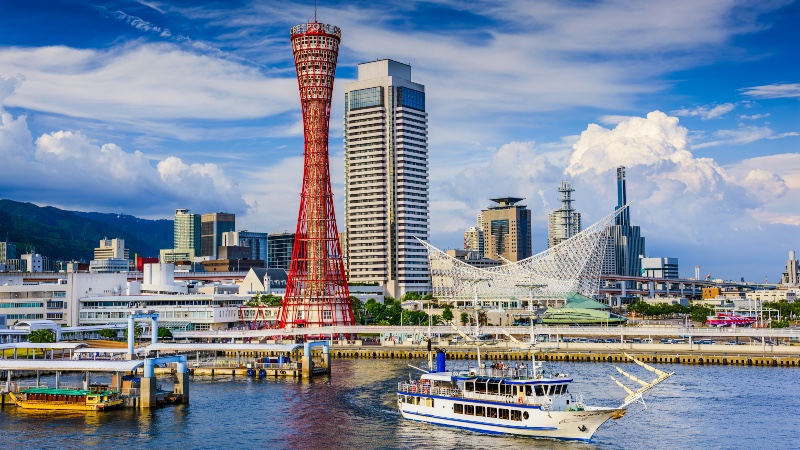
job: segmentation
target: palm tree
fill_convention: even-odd
[[[51,343],[55,342],[55,338],[54,334],[51,330],[47,329],[40,329],[34,331],[29,334],[28,338],[29,342],[34,343]]]

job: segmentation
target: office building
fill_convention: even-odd
[[[786,264],[786,271],[782,275],[781,284],[792,285],[798,285],[800,282],[800,267],[797,259],[795,255],[795,251],[789,251],[789,258]]]
[[[564,180],[558,190],[561,194],[561,207],[550,212],[548,216],[548,248],[551,248],[572,237],[581,231],[581,217],[580,213],[576,212],[572,206],[572,199],[571,194],[575,191],[571,187],[570,181]]]
[[[0,242],[0,262],[4,262],[4,261],[16,259],[16,249],[14,244],[10,242],[6,241],[7,242]]]
[[[471,227],[464,232],[464,249],[469,252],[473,252],[477,254],[479,258],[483,258],[484,252],[484,237],[482,228],[476,227]]]
[[[41,254],[29,253],[31,254],[23,254],[20,259],[22,260],[23,271],[30,272],[43,272],[43,258]]]
[[[100,241],[99,247],[94,249],[94,260],[98,260],[111,259],[111,258],[129,260],[129,250],[125,247],[125,243],[124,239],[114,238],[116,239],[104,239]]]
[[[679,273],[678,258],[648,257],[650,258],[641,258],[642,269],[641,267],[642,276],[649,278],[678,279],[679,277]]]
[[[216,213],[201,214],[201,252],[200,256],[207,256],[217,258],[218,254],[218,247],[222,245],[222,237],[223,233],[235,230],[235,214],[220,212]]]
[[[348,274],[351,282],[375,282],[385,287],[387,294],[399,297],[410,291],[427,292],[431,289],[426,250],[415,238],[427,241],[429,236],[429,191],[427,132],[427,118],[424,86],[411,80],[411,66],[386,59],[358,64],[358,80],[345,86],[345,127],[344,134],[345,170],[345,212]]]
[[[625,166],[619,166],[617,170],[618,204],[614,210],[622,210],[615,220],[615,225],[609,226],[608,234],[614,249],[613,253],[614,264],[604,264],[603,273],[624,276],[642,276],[642,270],[641,259],[646,256],[645,245],[645,238],[641,236],[640,226],[632,226],[630,220],[630,209],[627,205]],[[613,267],[614,272],[606,272]]]
[[[189,209],[176,209],[174,220],[174,249],[180,249],[185,250],[190,249],[195,250],[196,254],[200,252],[201,246],[201,215],[189,213]]]
[[[458,260],[466,263],[472,266],[480,268],[487,268],[500,266],[503,264],[502,261],[488,259],[481,256],[478,252],[465,250],[453,249],[455,250],[448,250],[444,253]]]
[[[531,223],[531,212],[526,206],[517,204],[523,198],[507,197],[489,199],[498,204],[482,211],[480,222],[483,226],[484,244],[484,257],[493,260],[500,260],[504,259],[513,262],[519,261],[532,256]]]
[[[79,299],[102,295],[118,295],[126,289],[127,274],[117,273],[96,274],[88,273],[54,273],[55,280],[40,281],[24,280],[22,275],[4,276],[0,285],[0,309],[7,317],[10,325],[20,320],[50,320],[62,326],[79,326]]]
[[[130,260],[119,258],[104,258],[106,259],[91,260],[89,266],[89,272],[94,273],[108,273],[127,272],[130,268]]]
[[[268,252],[268,267],[289,270],[290,266],[295,237],[295,233],[290,233],[285,232],[281,233],[270,233],[267,240]]]
[[[252,232],[246,230],[223,233],[222,240],[222,247],[231,246],[248,247],[250,252],[249,256],[245,259],[264,261],[264,267],[268,267],[268,233]]]

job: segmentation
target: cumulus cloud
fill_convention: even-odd
[[[631,214],[634,224],[642,227],[650,256],[679,256],[683,268],[699,264],[712,270],[724,266],[733,273],[720,276],[737,278],[743,274],[762,272],[765,262],[781,256],[767,253],[785,248],[785,242],[794,238],[800,219],[796,205],[800,203],[800,152],[749,159],[724,167],[712,158],[698,158],[693,155],[688,129],[680,124],[679,119],[655,110],[644,117],[633,117],[619,122],[612,128],[591,124],[582,132],[566,158],[541,152],[542,147],[529,142],[509,143],[492,152],[490,161],[465,170],[453,181],[432,190],[443,210],[432,212],[436,240],[445,240],[438,233],[450,234],[449,246],[457,245],[462,229],[474,224],[476,212],[489,205],[486,198],[496,194],[522,196],[532,210],[534,251],[543,249],[546,236],[545,218],[548,212],[558,204],[557,188],[561,179],[572,179],[574,205],[586,225],[613,211],[616,201],[616,167],[626,166],[628,201],[634,201]],[[749,255],[747,261],[739,261],[743,252]]]
[[[744,95],[756,98],[768,99],[785,98],[800,98],[800,83],[777,83],[773,84],[744,88],[740,90]]]
[[[671,112],[677,116],[698,116],[703,120],[707,120],[721,117],[736,108],[736,105],[732,103],[724,103],[724,104],[709,106],[700,106],[693,108],[685,108]]]
[[[185,207],[195,210],[227,210],[233,212],[243,212],[247,207],[236,182],[228,177],[221,168],[213,164],[187,164],[177,157],[169,157],[161,161],[154,167],[150,159],[140,151],[127,152],[113,143],[100,144],[80,132],[60,130],[43,134],[34,140],[24,116],[15,118],[0,105],[0,157],[3,161],[3,175],[0,179],[0,190],[7,196],[16,200],[37,202],[85,210],[116,211],[135,208],[138,215],[168,215],[169,211],[177,207]],[[11,92],[18,81],[0,78],[0,91]]]
[[[759,226],[750,212],[763,208],[770,202],[787,194],[790,190],[783,178],[777,173],[764,168],[752,167],[731,172],[710,158],[694,158],[687,141],[688,130],[679,124],[679,119],[654,110],[644,118],[633,118],[610,129],[590,124],[576,144],[566,172],[577,179],[579,186],[608,185],[617,166],[626,166],[629,199],[638,201],[635,210],[642,214],[641,222],[646,223],[651,232],[664,233],[661,240],[696,240],[698,227],[711,226],[722,236],[732,228]]]

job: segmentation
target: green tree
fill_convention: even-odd
[[[28,338],[29,342],[34,343],[51,343],[55,342],[55,335],[51,330],[47,329],[41,329],[33,331],[29,334]]]
[[[462,312],[460,316],[460,321],[462,325],[466,325],[469,323],[470,317],[469,319],[469,314],[466,312]]]
[[[117,330],[111,329],[103,329],[98,332],[99,336],[104,338],[107,339],[115,339],[119,336]]]
[[[358,298],[354,296],[350,296],[350,302],[352,310],[353,310],[354,320],[356,324],[365,324],[365,312],[364,305]]]
[[[446,305],[443,310],[442,315],[441,313],[441,318],[445,323],[449,323],[453,320],[454,316],[451,309],[450,305]]]
[[[172,333],[168,328],[160,327],[158,329],[158,337],[159,339],[163,339],[172,338],[173,337]]]
[[[700,305],[693,305],[689,313],[692,320],[700,323],[705,324],[709,315],[711,315],[712,311],[710,308],[707,308]]]
[[[143,332],[143,328],[141,326],[137,324],[134,328],[134,338],[139,339],[137,338],[141,338]],[[129,329],[125,328],[124,333],[125,338],[127,339],[128,335],[128,330]]]

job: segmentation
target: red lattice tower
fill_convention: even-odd
[[[279,328],[343,325],[354,324],[335,218],[330,179],[328,144],[330,109],[340,36],[340,28],[314,21],[291,28],[291,38],[301,99],[304,128],[304,174],[298,220],[286,292],[279,315]]]

